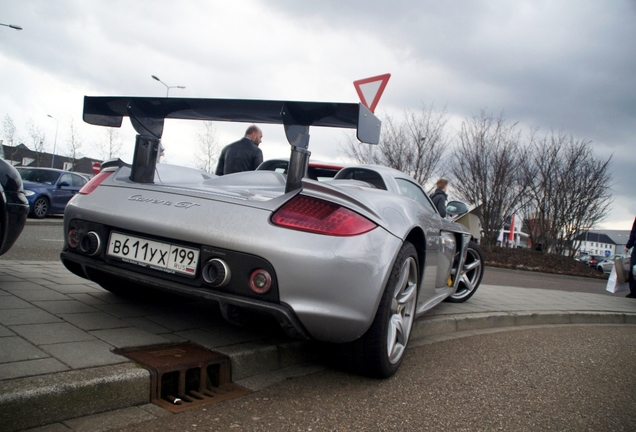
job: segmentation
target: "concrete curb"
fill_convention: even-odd
[[[57,422],[80,416],[84,416],[126,407],[148,403],[150,399],[150,375],[148,371],[131,363],[72,371],[0,382],[0,431],[16,431]]]
[[[611,312],[565,311],[549,312],[510,312],[488,313],[474,313],[458,315],[424,317],[416,322],[411,335],[411,340],[416,341],[420,339],[454,333],[497,328],[532,326],[549,325],[584,324],[636,324],[636,314]]]
[[[59,373],[44,376],[24,378],[0,382],[0,430],[11,432],[132,406],[147,404],[150,399],[150,375],[148,371],[131,363]],[[416,322],[410,339],[416,344],[425,339],[458,333],[492,329],[518,328],[528,326],[582,324],[636,324],[636,313],[552,311],[548,312],[509,312],[477,313],[424,317]],[[216,350],[229,356],[231,360],[233,380],[238,381],[313,361],[307,341],[271,341],[240,344]]]
[[[26,222],[27,225],[44,226],[52,226],[63,225],[63,218],[54,218],[36,219],[29,217]]]

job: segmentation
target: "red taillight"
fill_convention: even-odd
[[[377,225],[357,213],[339,205],[315,198],[299,195],[284,205],[274,213],[271,219],[274,224],[282,227],[321,234],[336,236],[352,236],[361,234],[374,229]]]
[[[114,171],[102,171],[94,177],[80,189],[79,194],[87,195],[91,193],[104,181],[111,175],[112,175]]]

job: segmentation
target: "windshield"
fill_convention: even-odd
[[[56,182],[59,177],[60,173],[53,171],[46,170],[28,169],[21,169],[19,171],[23,181],[28,181],[46,184],[52,185],[56,183]]]

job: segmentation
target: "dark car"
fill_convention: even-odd
[[[43,218],[50,214],[59,214],[63,213],[68,201],[88,182],[88,178],[83,175],[62,170],[47,168],[17,168],[23,181],[24,192],[30,207],[30,215],[36,218]]]
[[[596,268],[599,263],[604,260],[605,260],[605,256],[591,255],[587,263],[590,267]]]
[[[21,177],[14,167],[2,159],[0,159],[0,256],[8,251],[15,242],[23,230],[27,217],[29,206],[24,194]]]
[[[308,165],[306,177],[311,179],[320,181],[332,179],[343,167],[343,165],[321,162],[316,162],[310,161]],[[287,174],[289,164],[289,160],[283,159],[271,159],[265,161],[258,166],[257,170],[266,170],[278,172],[283,174]]]

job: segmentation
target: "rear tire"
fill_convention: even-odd
[[[343,359],[347,368],[361,374],[373,377],[384,378],[392,376],[399,368],[405,356],[407,346],[415,318],[419,280],[419,262],[416,249],[411,243],[405,242],[397,256],[375,317],[371,326],[361,338],[342,347],[345,351]]]
[[[479,245],[473,241],[470,241],[467,247],[467,255],[463,266],[459,274],[460,279],[456,292],[452,295],[446,298],[446,301],[454,303],[463,303],[472,297],[477,290],[483,278],[484,262],[483,254]]]

